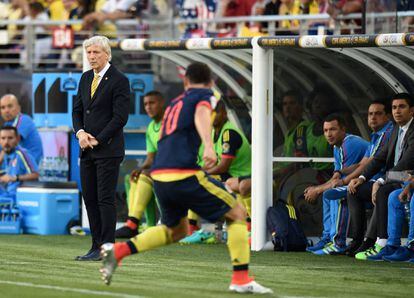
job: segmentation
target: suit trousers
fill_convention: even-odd
[[[366,212],[367,206],[371,205],[372,207],[371,201],[372,187],[374,182],[368,181],[359,186],[355,194],[351,194],[349,191],[347,197],[350,216],[349,215],[350,223],[350,237],[357,241],[362,241],[364,237],[364,233],[366,224]],[[366,236],[375,240],[377,236],[376,223],[376,217],[374,211],[371,219],[370,224]]]
[[[92,249],[97,249],[104,243],[108,242],[115,243],[116,215],[116,205],[115,203],[117,182],[119,173],[119,169],[122,158],[117,158],[87,159],[81,159],[80,168],[81,180],[83,196],[88,216],[92,238]]]
[[[350,237],[357,241],[362,241],[364,237],[364,232],[366,221],[365,211],[367,206],[372,200],[372,187],[374,183],[373,181],[368,181],[359,186],[355,194],[348,193],[348,204],[350,215],[350,228],[351,230]],[[388,212],[387,203],[388,205],[388,195],[394,190],[399,188],[398,184],[389,183],[380,187],[376,196],[376,205],[374,208],[373,214],[370,220],[366,235],[367,237],[375,240],[377,237],[382,238],[387,238],[388,236],[387,232]]]

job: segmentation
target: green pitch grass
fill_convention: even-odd
[[[188,246],[174,245],[127,258],[116,272],[110,287],[102,283],[98,270],[101,262],[77,262],[73,260],[74,256],[88,251],[90,241],[89,237],[57,236],[8,236],[0,235],[0,297],[161,297],[236,297],[240,295],[227,292],[231,269],[225,245],[194,245]],[[414,265],[402,264],[363,262],[342,256],[328,256],[320,257],[305,253],[285,253],[261,252],[252,254],[251,270],[257,281],[273,289],[276,294],[267,297],[414,297]]]

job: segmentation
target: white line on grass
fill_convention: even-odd
[[[47,289],[60,291],[67,292],[73,292],[78,293],[95,295],[108,296],[126,298],[145,298],[142,296],[132,295],[114,292],[102,291],[98,291],[83,289],[69,288],[56,286],[46,285],[36,284],[24,282],[14,282],[10,281],[0,280],[0,284],[6,284],[22,286],[37,288]]]

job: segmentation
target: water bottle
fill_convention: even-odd
[[[6,218],[8,210],[9,209],[3,208],[2,207],[0,211],[1,215],[1,222],[5,222],[6,220]]]
[[[68,176],[69,171],[69,167],[68,160],[66,157],[62,159],[62,163],[63,163],[62,167],[63,173],[63,181],[68,181],[69,175]]]
[[[60,182],[63,181],[63,166],[62,159],[60,157],[56,157],[54,158],[55,164],[54,163],[55,169],[55,180]]]
[[[1,220],[2,222],[9,221],[10,217],[10,209],[6,207],[3,207],[1,210]]]
[[[51,157],[51,181],[59,181],[59,173],[60,169],[59,168],[59,161],[57,157]]]
[[[42,158],[40,163],[39,166],[39,181],[46,181],[44,180],[46,175],[45,170],[46,163],[45,158]]]
[[[19,210],[17,206],[14,206],[11,211],[11,219],[14,223],[15,222],[19,219],[20,214]]]
[[[51,159],[50,157],[46,157],[44,167],[44,171],[45,173],[43,182],[44,181],[51,181],[51,175],[52,177],[51,168],[52,164],[51,163]]]
[[[404,205],[404,209],[405,217],[408,223],[410,222],[410,216],[411,218],[410,210],[411,212],[410,207],[410,201],[407,201]]]
[[[227,243],[227,227],[225,222],[222,228],[222,241],[223,243]]]

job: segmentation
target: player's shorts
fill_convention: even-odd
[[[189,209],[193,211],[203,218],[211,222],[215,222],[220,219],[231,209],[236,205],[237,201],[233,195],[226,191],[224,184],[208,176],[205,172],[199,171],[196,174],[185,179],[169,182],[163,182],[154,180],[154,189],[160,205],[161,211],[161,219],[162,223],[169,227],[177,226],[182,218],[186,217]]]

